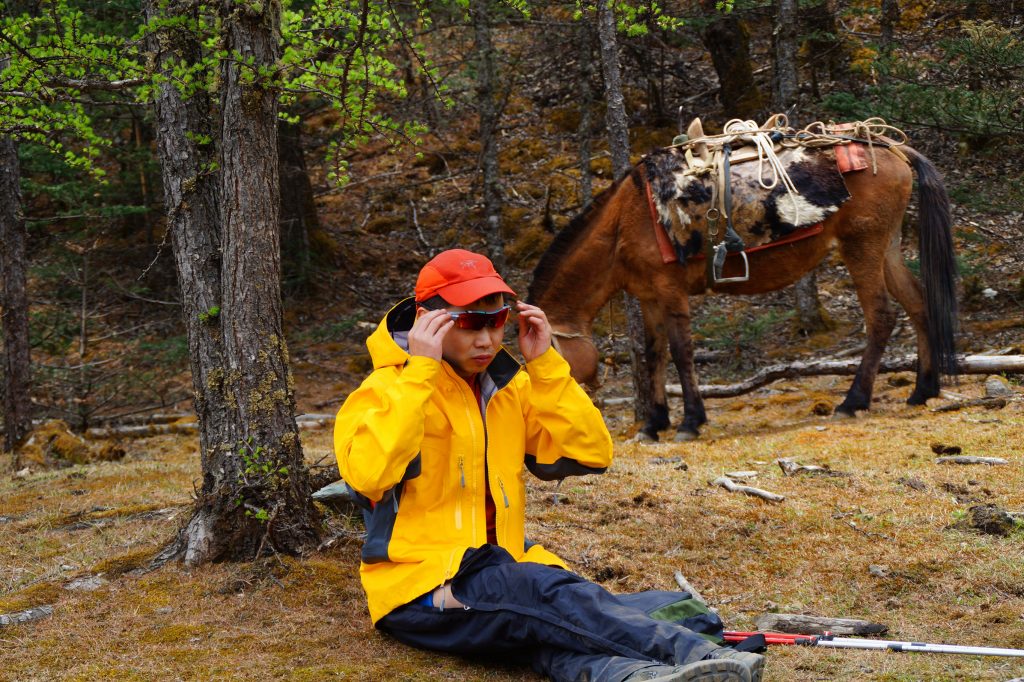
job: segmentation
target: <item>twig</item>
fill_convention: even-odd
[[[428,253],[431,257],[436,254],[434,248],[427,240],[418,221],[417,210],[414,202],[410,199],[408,202],[412,212],[412,221],[416,231],[420,243],[427,249]]]
[[[782,502],[786,497],[757,488],[737,484],[727,477],[723,476],[715,479],[711,484],[720,486],[731,492],[741,492],[753,496],[759,497],[771,502]]]
[[[776,461],[785,476],[791,476],[797,473],[803,472],[812,473],[826,473],[830,474],[834,473],[829,468],[815,465],[801,465],[792,458],[779,458]]]
[[[1010,463],[1006,459],[994,457],[989,457],[967,456],[958,455],[956,456],[950,456],[938,457],[934,462],[938,464],[959,464],[963,465],[976,464],[999,465],[1004,465]]]
[[[682,590],[689,593],[695,599],[707,605],[707,601],[701,594],[685,577],[678,569],[674,574],[675,581]],[[709,606],[710,610],[714,611],[716,610]]]

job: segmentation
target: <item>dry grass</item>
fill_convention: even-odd
[[[615,591],[674,588],[672,572],[679,569],[720,609],[729,629],[747,629],[766,609],[886,622],[890,638],[1024,648],[1024,531],[998,538],[947,528],[972,504],[992,502],[1010,510],[1024,510],[1024,470],[1019,443],[1024,442],[1024,408],[1019,400],[996,412],[979,408],[942,414],[901,404],[909,388],[892,388],[883,381],[871,416],[842,422],[812,415],[815,402],[839,403],[847,379],[824,378],[771,386],[772,392],[709,403],[711,423],[698,444],[632,444],[625,410],[606,412],[617,441],[617,462],[605,476],[566,480],[554,505],[552,483],[531,487],[529,536],[560,552],[578,571]],[[328,550],[308,558],[274,558],[247,565],[215,565],[188,572],[175,565],[141,576],[131,572],[164,542],[186,515],[199,465],[194,442],[183,436],[162,436],[128,443],[125,459],[0,480],[0,614],[46,603],[55,605],[52,618],[0,630],[0,671],[16,680],[353,679],[538,680],[527,668],[489,666],[411,650],[375,632],[370,626],[357,576],[357,524],[339,517],[329,521],[341,538]],[[767,680],[1003,680],[1024,674],[1022,659],[780,648],[771,650]],[[715,476],[739,469],[759,471],[752,484],[787,496],[779,505],[708,486]],[[1008,458],[1009,467],[935,465],[932,442],[960,445],[965,454]],[[843,476],[784,476],[773,461],[781,456],[830,467]],[[306,432],[305,447],[311,462],[330,453],[329,432]],[[107,581],[91,592],[64,589],[71,579],[101,573]],[[968,397],[980,393],[980,379],[967,377],[955,390]],[[886,578],[868,573],[871,563],[887,567]]]

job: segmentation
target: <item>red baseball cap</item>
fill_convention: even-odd
[[[423,266],[419,273],[415,288],[415,301],[423,302],[438,294],[449,304],[457,306],[465,306],[481,298],[498,293],[506,293],[514,296],[515,292],[508,286],[494,268],[490,260],[482,255],[461,249],[452,249],[440,253]]]

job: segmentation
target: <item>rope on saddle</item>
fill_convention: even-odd
[[[710,175],[711,206],[707,212],[708,237],[705,243],[709,283],[747,280],[750,271],[742,278],[720,279],[726,253],[745,252],[746,246],[733,226],[730,165],[756,160],[758,164],[757,179],[762,188],[770,191],[782,184],[796,214],[795,224],[799,224],[800,194],[778,156],[780,149],[801,147],[812,148],[835,147],[857,143],[866,145],[870,155],[873,173],[878,174],[875,146],[886,148],[909,165],[909,158],[898,148],[907,143],[907,134],[877,117],[845,124],[815,122],[798,131],[790,127],[785,114],[774,114],[762,126],[751,120],[733,119],[726,123],[720,135],[701,135],[669,146],[682,152],[688,167],[681,173],[692,176]],[[719,242],[718,221],[725,217],[725,230]],[[746,147],[739,159],[736,151]],[[766,166],[771,178],[766,180]]]
[[[899,147],[907,144],[909,138],[904,131],[887,123],[881,117],[873,117],[864,120],[840,124],[832,123],[827,124],[817,121],[810,124],[803,129],[787,134],[782,142],[783,146],[791,147],[802,146],[811,148],[833,146],[852,143],[865,144],[868,148],[872,163],[873,174],[877,174],[877,160],[874,147],[880,146],[889,150],[906,163],[910,163],[908,157]]]
[[[796,200],[799,192],[793,183],[774,149],[775,143],[783,139],[780,129],[788,122],[784,114],[777,114],[769,120],[764,129],[751,120],[733,119],[726,123],[723,134],[736,136],[735,138],[754,145],[757,151],[758,169],[758,182],[764,189],[772,190],[781,182],[785,188],[796,212],[796,222],[799,223],[799,204]],[[764,180],[764,171],[766,164],[772,172],[773,176],[770,183]]]

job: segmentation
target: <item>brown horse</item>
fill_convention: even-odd
[[[714,291],[729,294],[756,294],[777,290],[793,283],[817,265],[835,244],[851,275],[864,315],[868,338],[858,371],[836,414],[846,416],[868,409],[880,361],[896,321],[890,295],[906,310],[917,335],[918,363],[916,385],[907,402],[916,406],[939,394],[939,374],[955,374],[956,276],[948,198],[940,174],[922,154],[903,145],[901,154],[880,146],[873,150],[875,167],[844,175],[850,198],[825,220],[818,235],[749,252],[749,281],[714,285]],[[591,337],[593,319],[614,293],[624,289],[639,300],[646,330],[646,357],[654,389],[653,406],[641,433],[657,441],[659,431],[669,427],[665,385],[668,345],[682,383],[685,416],[679,425],[676,440],[693,439],[707,419],[695,372],[688,296],[705,293],[709,288],[703,259],[664,263],[656,238],[654,212],[649,186],[657,186],[657,165],[647,158],[601,194],[557,236],[538,263],[529,292],[530,301],[545,309],[555,331],[558,345],[578,381],[595,384],[598,354]],[[918,175],[920,207],[919,248],[923,287],[904,264],[900,249],[901,226],[912,188],[911,165]],[[725,276],[736,274],[736,258],[727,259]],[[814,154],[834,154],[831,150],[815,150]]]

